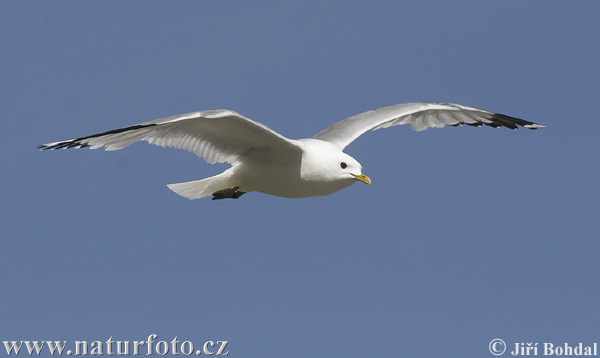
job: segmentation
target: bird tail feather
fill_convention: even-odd
[[[167,187],[177,194],[191,200],[210,196],[214,193],[220,190],[226,189],[231,187],[230,181],[231,173],[230,169],[218,175],[200,180],[172,184],[168,184]]]

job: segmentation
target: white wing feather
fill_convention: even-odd
[[[260,152],[261,156],[266,160],[272,154],[271,159],[284,158],[286,154],[296,153],[300,150],[296,141],[287,138],[279,134],[262,124],[251,120],[231,110],[210,110],[179,115],[158,119],[123,128],[76,139],[45,144],[38,148],[43,149],[58,149],[90,147],[90,149],[105,147],[107,151],[118,150],[138,141],[143,141],[164,147],[173,147],[190,151],[212,164],[220,162],[238,163],[240,159],[252,153]]]
[[[317,134],[312,138],[328,141],[339,145],[343,149],[361,135],[370,130],[375,130],[399,125],[410,124],[412,129],[416,131],[422,131],[428,128],[442,128],[446,125],[457,126],[464,124],[476,126],[486,125],[494,127],[507,127],[516,130],[518,125],[531,129],[543,128],[546,127],[535,123],[512,117],[472,107],[448,103],[406,103],[365,112],[348,118],[336,123]]]

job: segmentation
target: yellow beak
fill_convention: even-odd
[[[362,182],[366,184],[371,184],[371,180],[368,176],[364,174],[358,175],[352,174],[355,178],[357,180]]]

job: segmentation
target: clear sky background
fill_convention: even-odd
[[[0,340],[144,340],[153,332],[162,340],[229,340],[230,357],[487,357],[489,340],[500,337],[507,342],[600,343],[600,275],[599,184],[600,3],[596,1],[301,1],[96,1],[1,1],[0,6],[0,83],[2,162]],[[204,178],[222,172],[228,165],[209,165],[188,152],[138,143],[117,152],[81,150],[38,152],[37,145],[101,132],[175,114],[218,108],[233,109],[291,138],[310,137],[335,121],[375,108],[411,101],[460,103],[511,115],[549,126],[539,131],[460,127],[414,132],[404,126],[368,133],[347,148],[374,181],[370,186],[360,183],[328,197],[289,200],[252,192],[237,200],[187,200],[169,191],[166,184]]]

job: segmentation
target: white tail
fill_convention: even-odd
[[[167,185],[167,187],[179,195],[189,199],[197,199],[210,196],[215,192],[221,190],[233,187],[230,181],[232,174],[232,168],[229,169],[218,175],[200,180],[171,184]]]

